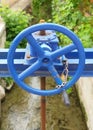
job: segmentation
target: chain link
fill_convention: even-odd
[[[64,68],[62,73],[61,76],[62,81],[63,81],[61,85],[57,85],[56,88],[60,88],[65,86],[67,82],[68,74],[69,70],[68,72],[68,60],[67,59],[62,61],[63,67]]]
[[[67,82],[68,74],[69,70],[68,72],[68,60],[67,59],[64,61],[62,61],[63,65],[64,68],[62,73],[61,76],[64,75],[65,79],[62,80],[65,82]]]

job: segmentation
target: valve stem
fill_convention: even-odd
[[[43,35],[42,36],[46,35],[46,31],[44,30],[40,30],[39,35]],[[42,19],[41,18],[40,23],[45,23],[45,21],[46,20]]]

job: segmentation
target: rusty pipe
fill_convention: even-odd
[[[46,128],[46,97],[45,96],[41,96],[41,130],[45,130]],[[41,90],[45,90],[46,88],[46,78],[45,77],[41,77],[40,81],[41,83]]]

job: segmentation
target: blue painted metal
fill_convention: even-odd
[[[26,69],[31,65],[27,63],[30,63],[26,61],[25,60],[24,58],[25,56],[26,49],[16,49],[15,56],[16,61],[15,66],[17,73],[20,73]],[[82,73],[81,77],[93,77],[93,48],[88,48],[84,49],[85,51],[86,59],[84,71]],[[11,77],[11,75],[8,69],[7,64],[7,56],[9,49],[0,49],[0,77]],[[74,76],[76,70],[78,65],[78,53],[75,49],[75,51],[70,52],[66,54],[66,58],[68,59],[69,63],[69,76]],[[43,67],[41,68],[32,74],[31,76],[39,76],[43,77],[43,76],[47,77],[45,76],[50,76],[50,74],[45,67]],[[55,61],[54,65],[56,68],[59,74],[61,74],[63,70],[62,64],[60,63],[56,63]]]
[[[46,35],[39,35],[40,32],[38,31],[32,34],[35,39],[38,45],[39,44],[41,47],[42,48],[47,51],[51,51],[49,52],[57,50],[59,47],[58,43],[59,43],[58,37],[57,36],[55,32],[56,31],[50,30],[46,30]],[[28,47],[30,48],[30,52],[31,56],[37,57],[37,49],[36,52],[34,50],[32,46]]]
[[[10,73],[9,72],[7,64],[7,56],[9,49],[0,49],[0,77],[11,77]],[[20,69],[22,64],[24,63],[22,62],[24,59],[25,50],[23,49],[17,49],[14,55],[14,59],[16,59],[16,67],[18,72],[21,70],[21,69]],[[25,67],[21,67],[23,68]],[[24,69],[22,69],[22,70],[23,70]]]
[[[65,27],[60,25],[49,23],[43,23],[45,24],[40,24],[34,25],[26,29],[17,35],[17,36],[13,41],[8,53],[8,66],[11,74],[13,78],[19,86],[20,86],[25,90],[31,93],[44,96],[50,95],[57,94],[67,89],[73,85],[79,78],[81,75],[83,71],[85,60],[85,55],[84,50],[82,46],[81,42],[77,36],[71,31]],[[61,85],[62,83],[62,81],[58,73],[56,68],[58,67],[59,69],[59,64],[62,66],[61,62],[56,62],[56,60],[55,60],[71,51],[75,50],[76,48],[78,51],[78,55],[79,61],[78,66],[75,71],[75,73],[73,77],[65,86],[58,89],[50,90],[43,90],[35,89],[30,86],[29,86],[23,82],[24,79],[29,76],[36,72],[36,71],[40,69],[44,71],[43,69],[47,69],[56,82],[57,85]],[[15,51],[18,45],[23,38],[26,38],[30,46],[31,46],[31,51],[33,48],[33,53],[32,51],[33,56],[37,56],[37,61],[32,64],[30,63],[28,68],[19,74],[16,72],[15,65],[13,59],[14,59]],[[53,38],[48,39],[47,37],[42,43],[39,43],[37,39],[35,39],[33,33],[34,33],[41,30],[54,30],[59,32],[67,36],[72,40],[73,44],[70,45],[63,48],[58,48],[57,44],[54,52],[52,47],[50,43],[49,43],[50,40],[53,44],[52,40],[58,39],[54,35]],[[48,44],[45,43],[47,43],[48,41]],[[40,39],[39,40],[40,42]]]

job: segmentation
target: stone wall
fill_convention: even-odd
[[[1,17],[0,18],[0,48],[4,48],[5,43],[6,39],[6,31],[5,24]]]

